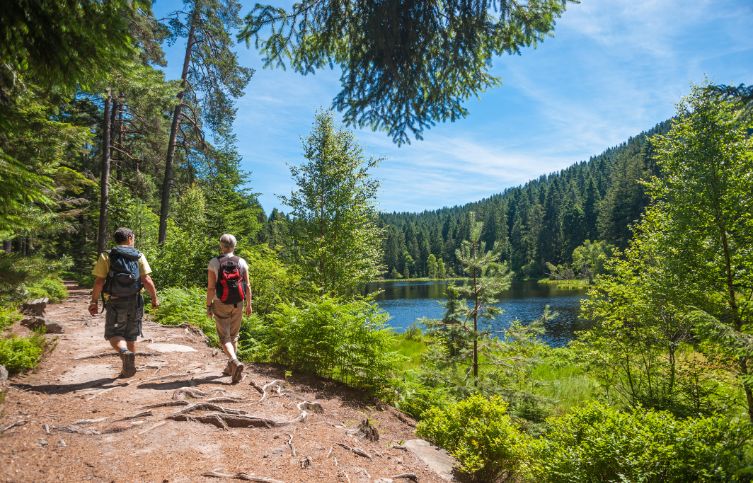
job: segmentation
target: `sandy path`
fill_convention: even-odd
[[[65,334],[48,337],[55,347],[34,373],[12,379],[4,402],[0,407],[0,430],[16,422],[24,423],[0,434],[0,481],[221,481],[201,475],[213,470],[231,474],[238,472],[290,482],[366,482],[412,472],[422,482],[443,481],[410,452],[391,446],[415,437],[412,426],[393,408],[360,398],[359,394],[332,383],[310,378],[292,378],[282,384],[282,395],[273,390],[263,402],[250,382],[262,385],[284,376],[280,370],[264,366],[247,367],[245,379],[236,386],[220,375],[225,363],[224,356],[206,345],[201,336],[185,328],[169,328],[145,321],[145,339],[138,344],[137,375],[129,379],[117,379],[121,363],[103,338],[104,316],[90,317],[86,312],[87,291],[73,289],[69,300],[47,308],[47,318],[63,325]],[[216,397],[234,397],[241,401],[218,403],[224,407],[279,421],[295,419],[301,412],[297,406],[302,401],[318,402],[324,410],[320,413],[309,411],[305,421],[279,427],[223,429],[196,421],[173,421],[165,418],[186,406],[147,409],[146,406],[173,401],[175,391],[182,388],[197,389],[208,395],[196,399],[186,398],[191,404]],[[366,417],[379,431],[380,439],[374,442],[349,434]],[[360,456],[339,444],[361,449],[371,457]],[[190,412],[196,416],[213,411]]]

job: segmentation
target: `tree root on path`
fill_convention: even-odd
[[[0,433],[2,433],[15,427],[20,426],[21,426],[27,423],[27,421],[25,420],[20,420],[6,426],[2,428],[0,428]]]
[[[198,403],[185,408],[167,417],[167,419],[178,421],[194,421],[208,424],[212,424],[222,429],[235,428],[262,427],[268,428],[285,426],[305,421],[309,413],[305,408],[312,404],[318,404],[305,401],[297,404],[300,413],[297,417],[286,421],[281,421],[263,417],[251,415],[245,411],[226,408],[210,403]],[[189,415],[188,413],[200,410],[216,411],[216,412],[199,416]]]
[[[417,483],[418,481],[418,477],[416,474],[412,473],[404,473],[396,475],[395,475],[390,478],[395,479],[407,479]]]
[[[248,474],[243,472],[233,473],[226,473],[216,470],[203,473],[202,476],[207,477],[221,478],[236,479],[255,482],[260,483],[285,483],[282,481],[271,478],[265,477],[260,477]]]
[[[206,402],[202,402],[191,405],[173,414],[173,416],[182,414],[186,414],[190,412],[203,410],[210,411],[215,411],[220,413],[236,415],[247,415],[248,412],[241,410],[225,408],[216,404]]]
[[[340,446],[360,456],[364,457],[368,459],[372,459],[371,454],[370,456],[367,452],[360,448],[355,447],[351,447],[343,443],[336,443]]]
[[[267,398],[268,394],[267,389],[271,387],[276,386],[276,391],[278,395],[282,395],[282,387],[281,385],[282,381],[278,380],[274,380],[261,387],[261,392],[262,396],[258,402],[263,402]],[[258,391],[258,386],[252,382],[252,384]]]
[[[177,400],[175,401],[171,401],[143,406],[143,409],[151,409],[164,407],[187,406],[191,404],[189,401],[183,400]]]

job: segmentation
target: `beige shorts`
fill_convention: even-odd
[[[224,304],[216,300],[212,304],[214,318],[220,343],[223,344],[230,342],[237,343],[243,314],[243,307],[242,303],[238,303],[236,308],[231,304]]]

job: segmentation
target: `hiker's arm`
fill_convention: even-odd
[[[146,288],[151,298],[151,304],[152,308],[156,308],[160,306],[158,301],[156,288],[154,283],[149,274],[141,276],[141,279],[143,284]]]
[[[106,278],[100,277],[96,277],[95,280],[92,291],[91,298],[88,310],[91,315],[93,316],[97,315],[98,311],[98,301],[105,283]]]
[[[216,274],[212,270],[208,270],[207,276],[208,280],[206,298],[207,316],[212,316],[212,302],[214,298],[216,282]]]
[[[251,315],[252,311],[252,294],[249,277],[248,270],[245,270],[245,283],[247,291],[247,295],[245,299],[245,315]]]

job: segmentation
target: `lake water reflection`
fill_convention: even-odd
[[[505,311],[490,326],[491,331],[498,333],[504,330],[512,320],[518,319],[525,323],[540,317],[546,304],[559,314],[557,318],[546,325],[545,341],[553,346],[562,346],[572,339],[575,331],[587,328],[587,323],[578,319],[580,301],[586,294],[581,290],[564,290],[537,284],[534,280],[526,282],[514,282],[510,289],[503,294],[498,305]],[[371,283],[366,289],[370,292],[381,290],[377,298],[379,305],[392,316],[389,323],[397,332],[402,332],[420,317],[441,318],[444,312],[443,303],[446,299],[446,288],[448,284],[461,282],[433,281],[404,282],[403,281]]]

